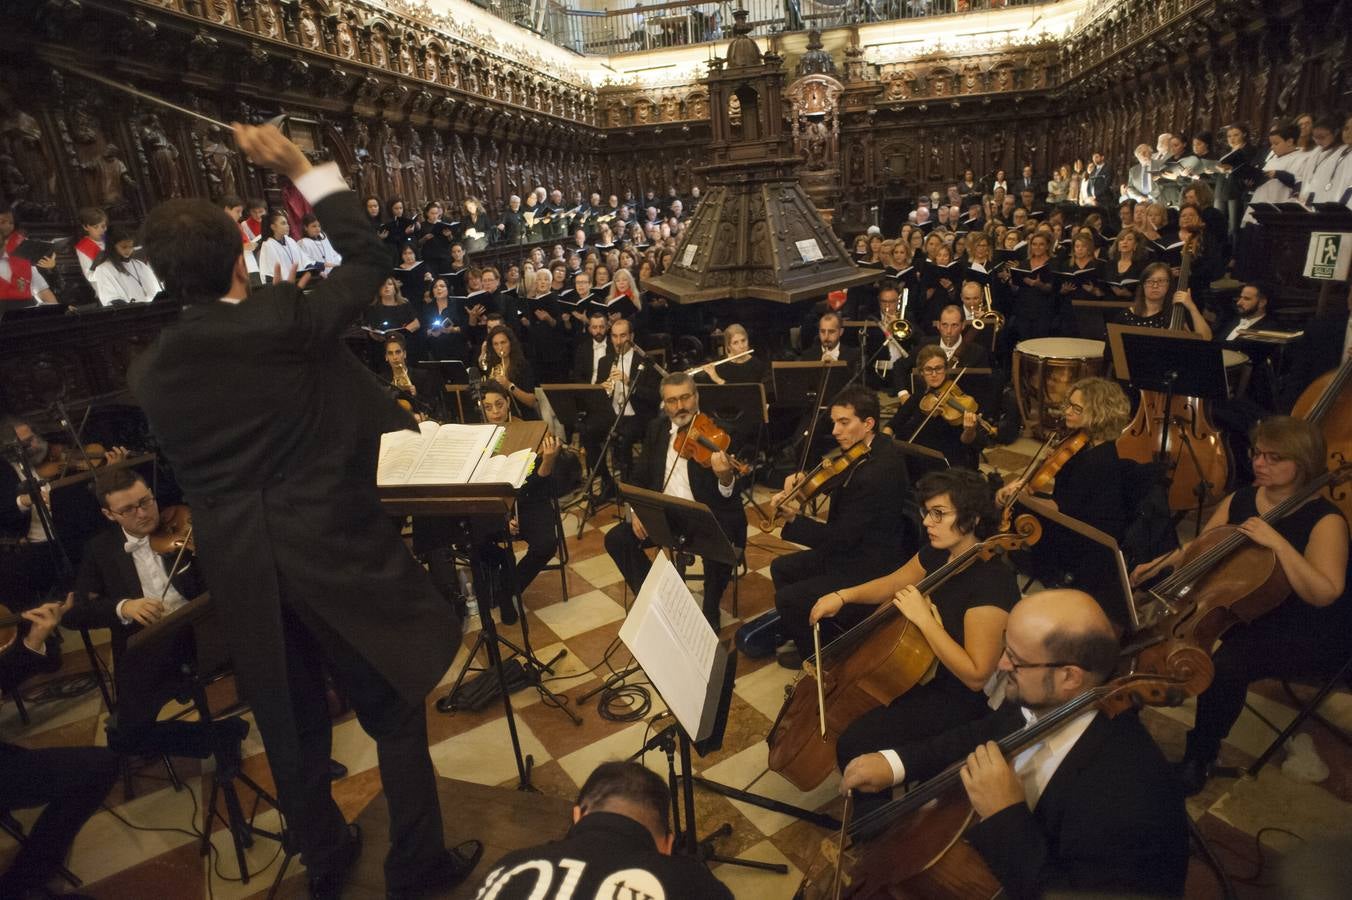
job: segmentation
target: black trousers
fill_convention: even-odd
[[[808,620],[812,608],[818,599],[827,594],[877,578],[892,569],[878,570],[880,566],[866,565],[846,570],[845,561],[833,559],[822,551],[809,549],[792,553],[776,558],[771,565],[771,575],[775,590],[775,604],[781,615],[781,627],[785,640],[793,640],[804,659],[813,653],[812,632]],[[832,618],[823,620],[823,641],[840,633],[867,617],[875,608],[861,604],[847,604]]]
[[[527,552],[516,564],[516,588],[523,593],[557,551],[557,524],[552,505],[546,502],[518,507],[518,537],[527,543]],[[491,597],[499,608],[507,601],[506,576],[509,548],[500,543],[506,536],[500,531],[491,535],[477,535],[471,569],[476,595],[481,601]]]
[[[283,600],[281,615],[287,658],[287,685],[254,686],[245,681],[246,696],[256,698],[265,691],[288,690],[295,708],[300,752],[294,757],[268,754],[280,805],[305,866],[315,873],[336,866],[346,838],[346,823],[332,796],[328,767],[332,742],[323,671],[325,663],[352,703],[361,726],[377,743],[378,765],[390,816],[390,846],[384,865],[387,889],[414,888],[445,856],[435,771],[429,755],[425,710],[421,704],[410,705],[358,652],[301,603]],[[255,718],[265,744],[271,744],[270,736],[288,726],[286,718],[273,714],[273,705],[252,698]]]
[[[618,567],[630,589],[636,596],[651,568],[652,563],[644,552],[644,548],[654,546],[651,542],[639,539],[630,524],[621,521],[605,535],[604,543],[607,551]],[[722,596],[733,575],[733,567],[726,564],[704,560],[703,595],[702,608],[705,616],[716,632],[719,627],[719,613]]]
[[[859,756],[934,737],[955,727],[977,719],[990,711],[983,692],[967,690],[955,685],[945,672],[935,677],[943,679],[915,687],[896,698],[889,704],[866,713],[848,726],[837,741],[837,761],[842,772],[851,760]],[[890,790],[874,793],[855,791],[855,815],[870,812],[890,799],[892,794]]]
[[[613,484],[616,477],[627,482],[632,462],[633,446],[642,439],[645,425],[638,415],[620,417],[611,445],[616,463],[616,472],[612,473],[601,452],[608,432],[615,418],[612,414],[601,417],[588,417],[581,427],[581,441],[586,453],[588,470],[596,468],[599,459],[600,463],[598,471],[601,485],[606,488]]]
[[[28,834],[28,838],[0,880],[0,900],[24,896],[25,891],[39,887],[51,878],[65,859],[78,832],[99,807],[116,781],[119,773],[118,758],[110,749],[91,747],[68,747],[32,750],[0,742],[0,808],[13,809],[46,806]]]
[[[1222,742],[1243,711],[1249,685],[1265,678],[1328,678],[1341,666],[1352,652],[1352,637],[1346,625],[1320,628],[1319,617],[1299,608],[1300,600],[1292,596],[1277,610],[1246,625],[1236,625],[1225,633],[1220,647],[1212,657],[1215,672],[1210,687],[1198,697],[1194,726],[1187,736],[1185,758],[1208,764],[1216,759]],[[1345,596],[1338,603],[1349,602]]]
[[[17,544],[0,550],[0,585],[4,585],[8,603],[16,612],[34,607],[48,599],[57,580],[57,553],[49,542]]]

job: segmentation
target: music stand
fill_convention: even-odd
[[[131,636],[119,665],[118,678],[119,695],[123,703],[131,696],[154,696],[166,683],[181,682],[191,696],[202,726],[209,726],[213,719],[206,691],[209,677],[229,664],[223,641],[208,625],[216,615],[208,593],[189,602]],[[208,855],[218,795],[224,798],[226,810],[225,822],[231,833],[242,884],[250,880],[246,851],[257,836],[278,842],[285,857],[274,883],[273,892],[282,879],[293,853],[284,819],[279,833],[266,830],[254,825],[258,802],[248,816],[244,814],[235,783],[242,783],[281,814],[277,799],[242,770],[238,744],[231,748],[219,747],[212,752],[216,762],[211,791],[205,807],[200,855]],[[200,646],[213,650],[212,656],[198,652]]]
[[[1222,345],[1190,332],[1121,325],[1114,323],[1108,326],[1109,344],[1112,350],[1114,370],[1135,388],[1164,393],[1163,416],[1171,417],[1172,400],[1176,394],[1216,401],[1229,398]],[[1200,532],[1205,499],[1213,485],[1201,477],[1201,467],[1189,434],[1191,423],[1178,422],[1181,445],[1174,460],[1169,459],[1168,438],[1170,421],[1162,422],[1159,448],[1155,460],[1167,464],[1171,473],[1177,468],[1183,449],[1187,451],[1199,476],[1197,488],[1197,525]]]
[[[1124,556],[1118,543],[1109,535],[1080,520],[1064,514],[1046,501],[1023,492],[1017,498],[1018,503],[1041,518],[1076,536],[1073,544],[1063,556],[1068,569],[1075,578],[1074,586],[1088,593],[1095,598],[1113,623],[1130,633],[1139,628],[1140,619]],[[1047,541],[1054,529],[1045,528],[1041,541]]]
[[[847,363],[840,361],[773,361],[771,367],[771,384],[776,404],[791,407],[819,407],[849,382],[850,368]]]
[[[903,455],[903,463],[906,468],[909,483],[913,484],[928,473],[949,468],[950,464],[942,453],[922,445],[894,438],[893,443]],[[881,435],[875,439],[887,439]]]
[[[466,365],[462,360],[448,359],[441,360],[419,361],[417,365],[438,375],[443,385],[458,385],[467,386],[469,382]]]
[[[614,413],[610,397],[603,384],[546,384],[541,386],[546,398],[560,421],[572,424],[579,434],[589,419]],[[589,472],[580,500],[585,499],[586,505],[579,523],[578,534],[580,538],[586,523],[605,502],[598,504],[592,496],[592,489],[601,466],[612,444],[615,430],[621,417],[616,415],[600,447],[596,460],[588,460]]]

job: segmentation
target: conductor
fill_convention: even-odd
[[[336,897],[360,847],[360,831],[346,824],[330,792],[328,766],[331,738],[321,667],[326,662],[350,697],[362,726],[377,742],[380,775],[390,811],[390,847],[385,860],[387,895],[404,898],[447,889],[467,875],[483,850],[477,840],[446,851],[427,734],[423,698],[447,670],[461,641],[461,623],[407,551],[380,504],[374,481],[380,434],[413,425],[370,373],[340,343],[340,335],[369,303],[389,269],[388,249],[371,230],[358,200],[332,163],[315,167],[277,128],[234,125],[234,137],[253,162],[287,175],[324,223],[344,263],[312,291],[279,277],[272,286],[251,292],[236,225],[218,208],[203,200],[170,200],[151,210],[142,237],[150,262],[184,312],[135,363],[129,380],[193,510],[198,559],[226,627],[238,681],[252,706],[293,842],[308,871],[311,897]]]

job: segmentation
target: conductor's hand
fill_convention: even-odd
[[[811,609],[809,617],[809,624],[814,625],[824,618],[834,617],[843,607],[844,601],[840,594],[834,592],[818,599]]]
[[[631,526],[636,537],[641,541],[647,540],[648,535],[641,521],[637,515],[632,515],[631,520]]]
[[[893,787],[893,769],[882,753],[874,752],[855,757],[845,766],[839,790],[844,797],[853,789],[867,792],[878,792]]]
[[[959,773],[974,811],[984,820],[1009,807],[1027,800],[1023,786],[994,741],[989,741],[973,750]]]
[[[56,628],[65,612],[69,610],[73,604],[73,594],[68,594],[64,602],[48,602],[22,613],[22,618],[32,623],[30,630],[24,639],[25,645],[35,653],[42,653],[45,642]]]
[[[121,615],[142,625],[148,626],[159,620],[164,615],[164,609],[162,601],[156,598],[144,597],[125,601],[122,605]]]
[[[299,147],[289,140],[279,129],[272,125],[253,126],[235,122],[232,126],[238,146],[254,164],[282,173],[294,181],[313,167]]]

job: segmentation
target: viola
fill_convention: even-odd
[[[676,435],[675,444],[679,456],[693,461],[705,468],[711,468],[711,458],[714,453],[726,452],[731,443],[731,437],[708,416],[702,413],[697,413],[688,424],[679,428]],[[739,476],[750,473],[750,466],[734,457],[729,457],[733,467]]]
[[[870,445],[863,441],[859,441],[847,450],[835,452],[824,457],[820,464],[806,474],[778,504],[772,503],[770,515],[762,517],[758,524],[763,532],[770,532],[775,527],[779,509],[790,500],[796,500],[803,505],[820,495],[831,491],[844,482],[846,477],[860,461],[870,453]]]
[[[151,549],[157,554],[180,553],[184,550],[195,553],[195,544],[193,538],[193,528],[190,508],[184,504],[166,507],[160,511],[160,523],[157,529],[149,535]]]
[[[59,444],[50,444],[47,459],[35,467],[36,476],[45,480],[57,479],[71,472],[84,472],[101,466],[107,463],[107,448],[99,443],[89,443],[78,449]]]
[[[977,401],[957,387],[955,380],[934,391],[927,392],[920,400],[920,409],[928,415],[937,409],[941,417],[949,424],[959,428],[963,427],[965,414],[969,412],[977,413],[977,424],[990,435],[994,435],[998,429],[980,415]]]
[[[1352,357],[1338,367],[1320,376],[1303,391],[1292,408],[1291,415],[1317,425],[1322,432],[1331,463],[1340,464],[1352,458],[1352,390],[1347,389],[1352,382]],[[1331,490],[1328,498],[1341,509],[1345,518],[1352,524],[1352,489]]]
[[[813,900],[834,897],[874,900],[909,898],[936,900],[968,900],[998,897],[1003,889],[975,849],[961,838],[975,817],[960,778],[965,758],[892,802],[846,825],[850,846],[838,854],[834,842],[823,845],[818,864],[806,874],[799,896]],[[1130,673],[1077,696],[997,742],[1006,760],[1093,708],[1110,717],[1145,706],[1176,706],[1210,686],[1210,675],[1200,679],[1191,675]]]
[[[821,649],[820,657],[811,659],[802,677],[794,684],[768,736],[770,767],[805,792],[815,789],[835,768],[838,737],[856,718],[906,692],[922,680],[936,663],[935,654],[922,634],[891,602],[883,603],[864,620]],[[1041,527],[1035,517],[1025,514],[1015,519],[1015,531],[1000,533],[977,543],[914,585],[927,596],[976,562],[1034,544],[1041,537]],[[825,709],[825,735],[820,731],[822,705]]]
[[[1070,459],[1088,444],[1088,435],[1081,430],[1057,440],[1050,454],[1038,462],[1042,454],[1052,444],[1050,440],[1040,449],[1021,477],[1022,484],[1019,489],[1010,496],[1002,508],[1001,530],[1008,530],[1009,516],[1019,496],[1025,491],[1030,490],[1034,493],[1044,493],[1050,491],[1057,476]],[[1028,474],[1028,470],[1033,470],[1032,475]]]

